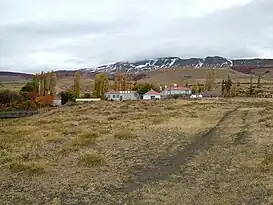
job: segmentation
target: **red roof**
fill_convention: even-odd
[[[105,93],[106,94],[119,94],[120,92],[121,91],[116,91],[112,90]]]
[[[169,90],[184,90],[182,91],[188,90],[192,90],[188,87],[184,87],[180,86],[175,87],[177,86],[173,86],[173,87],[166,89]]]
[[[105,93],[106,94],[123,94],[130,93],[134,93],[137,91],[116,91],[112,90]]]
[[[152,89],[150,91],[144,94],[145,95],[159,95],[161,94],[157,92]]]

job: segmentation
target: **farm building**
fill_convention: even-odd
[[[217,97],[221,97],[221,89],[219,88],[211,91],[205,91],[200,93],[202,96],[207,98],[210,97],[214,98]]]
[[[57,93],[54,99],[53,98],[52,104],[54,107],[57,106],[61,106],[62,105],[61,96],[58,94]]]
[[[105,99],[110,100],[138,100],[139,98],[139,94],[135,91],[110,91],[105,93]]]
[[[171,87],[166,89],[160,93],[162,94],[160,95],[166,96],[177,95],[181,95],[186,96],[191,95],[191,89],[188,87],[186,87],[178,86],[175,85]]]
[[[194,94],[189,97],[192,99],[199,99],[203,98],[203,95],[201,94]]]
[[[143,95],[143,100],[148,100],[161,99],[161,94],[157,92],[152,89],[151,90]]]

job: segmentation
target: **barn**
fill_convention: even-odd
[[[151,90],[143,95],[143,100],[148,100],[161,99],[161,94],[157,92],[152,89]]]

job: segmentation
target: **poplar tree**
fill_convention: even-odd
[[[46,96],[49,92],[50,88],[50,77],[48,72],[44,74],[44,90]]]
[[[44,96],[44,74],[45,73],[41,72],[40,77],[40,84],[39,82],[40,86],[40,96]]]
[[[212,69],[210,72],[209,71],[206,77],[205,88],[205,90],[210,91],[215,87],[216,74],[215,73]]]
[[[56,73],[52,71],[50,74],[50,94],[54,99],[56,96],[56,92],[57,78]]]
[[[108,89],[108,79],[105,74],[101,73],[100,73],[95,76],[94,89],[94,91],[93,92],[95,96],[99,98],[103,98],[105,93]]]
[[[74,90],[76,97],[79,97],[80,95],[80,73],[78,72],[76,72],[74,76]]]

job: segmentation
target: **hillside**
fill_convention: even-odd
[[[91,68],[79,69],[80,72],[83,79],[93,79],[98,72],[103,72],[107,73],[110,80],[114,78],[114,73],[118,71],[132,74],[135,81],[150,81],[158,83],[173,83],[173,81],[184,84],[199,81],[204,81],[208,69],[214,68],[216,70],[217,80],[220,81],[226,78],[228,74],[232,76],[233,79],[238,79],[241,81],[249,81],[250,76],[262,75],[263,79],[271,81],[273,74],[273,59],[238,59],[232,60],[217,56],[212,57],[183,59],[177,57],[172,57],[160,58],[131,62],[117,62],[117,63],[100,66],[96,68]],[[15,82],[16,83],[28,80],[33,76],[29,74],[10,72],[0,72],[0,84]],[[71,81],[72,78],[76,70],[57,70],[56,73],[58,78],[64,81]],[[59,86],[63,88],[63,85]]]
[[[146,73],[146,77],[141,79],[140,81],[157,83],[164,84],[176,83],[181,84],[191,84],[199,82],[200,83],[204,83],[206,79],[207,74],[213,69],[209,68],[195,69],[191,68],[178,68],[176,69],[163,69],[151,71]],[[240,81],[241,82],[249,82],[251,76],[252,76],[254,80],[258,77],[236,71],[229,68],[217,68],[212,70],[215,72],[216,78],[216,82],[222,82],[222,80],[226,79],[229,74],[231,78],[231,79]]]
[[[250,68],[273,66],[273,59],[235,59],[235,60],[217,56],[201,58],[196,58],[182,59],[178,57],[167,57],[151,59],[132,62],[119,62],[111,64],[105,65],[100,66],[96,68],[82,69],[84,71],[88,71],[93,72],[98,71],[102,72],[113,73],[117,71],[135,73],[143,72],[160,69],[177,68],[206,68],[211,67],[216,68],[231,67],[235,69],[240,68]]]

